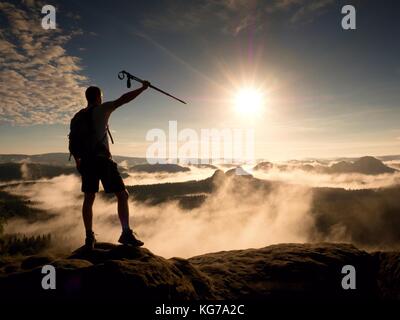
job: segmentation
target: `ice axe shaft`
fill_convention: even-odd
[[[145,81],[137,77],[132,75],[126,71],[125,70],[118,72],[118,78],[121,80],[123,80],[126,76],[127,80],[127,87],[130,88],[131,86],[131,80],[133,80],[137,81],[141,83],[144,83]],[[150,84],[149,87],[172,98],[184,104],[186,104],[186,102],[164,91]]]

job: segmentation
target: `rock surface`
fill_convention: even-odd
[[[186,259],[176,258],[166,259],[155,255],[145,248],[136,248],[105,243],[99,243],[93,251],[78,249],[70,257],[58,258],[51,256],[34,256],[19,260],[0,260],[0,296],[2,301],[29,300],[35,299],[76,300],[88,299],[110,301],[133,300],[137,301],[160,300],[201,300],[228,299],[282,301],[332,301],[400,300],[400,252],[384,252],[368,253],[348,244],[280,244],[258,249],[249,249],[211,253]],[[52,264],[56,269],[56,290],[43,290],[41,286],[42,277],[41,268],[44,264]],[[355,266],[357,290],[343,290],[341,284],[344,275],[340,272],[345,264]]]

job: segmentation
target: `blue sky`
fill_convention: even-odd
[[[1,153],[37,153],[66,151],[69,117],[84,105],[84,88],[89,85],[98,85],[103,89],[105,101],[115,99],[127,90],[124,83],[116,78],[119,70],[125,69],[188,101],[188,105],[183,105],[150,90],[113,114],[110,123],[116,142],[112,147],[113,153],[134,156],[144,156],[149,142],[144,141],[147,131],[153,128],[167,129],[169,120],[178,120],[178,128],[255,128],[256,157],[272,159],[398,154],[400,145],[399,107],[400,49],[400,4],[391,0],[336,1],[326,0],[295,0],[265,1],[257,0],[149,1],[45,1],[57,8],[57,30],[41,30],[40,23],[42,2],[29,0],[20,2],[3,2],[0,6],[0,45],[1,55],[0,119]],[[232,99],[237,91],[246,86],[256,87],[266,94],[264,112],[250,118],[239,115],[234,111]],[[357,9],[357,30],[344,31],[341,27],[341,6],[352,3]]]

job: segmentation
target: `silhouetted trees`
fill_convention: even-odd
[[[14,195],[0,189],[0,255],[12,255],[19,254],[26,255],[35,254],[49,247],[51,242],[51,234],[27,236],[20,234],[4,234],[4,227],[8,219],[17,217],[25,219],[29,221],[36,221],[39,217],[48,216],[42,214],[42,211],[34,207],[34,203],[25,197]]]
[[[51,234],[38,235],[30,236],[20,235],[3,235],[0,239],[0,255],[14,255],[18,254],[27,255],[37,254],[50,246],[51,242]]]

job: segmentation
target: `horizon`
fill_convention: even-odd
[[[84,104],[84,89],[89,85],[97,85],[103,89],[105,101],[116,99],[127,90],[124,81],[117,80],[117,73],[124,69],[187,101],[188,105],[183,105],[152,90],[148,90],[134,101],[113,113],[110,124],[116,142],[111,147],[113,153],[133,157],[145,157],[150,144],[146,139],[146,133],[156,128],[166,131],[170,120],[176,121],[179,129],[189,128],[197,132],[209,128],[251,129],[255,131],[254,144],[255,158],[281,161],[290,159],[377,156],[397,154],[400,146],[399,109],[400,83],[398,60],[400,45],[395,39],[400,25],[394,10],[399,4],[391,0],[383,5],[375,1],[346,1],[357,8],[357,29],[344,31],[340,23],[344,15],[340,11],[343,2],[319,1],[313,6],[304,1],[288,1],[283,4],[253,0],[245,3],[238,1],[186,1],[149,3],[139,2],[134,5],[128,1],[120,1],[118,6],[112,6],[106,1],[96,1],[96,15],[91,9],[93,2],[53,1],[57,16],[56,30],[44,30],[39,26],[42,18],[39,2],[31,1],[18,2],[10,1],[0,4],[1,46],[3,54],[0,76],[4,84],[1,92],[0,117],[1,153],[18,154],[34,154],[66,151],[69,120]],[[98,23],[98,17],[103,17],[103,23]]]
[[[261,158],[255,159],[255,163],[266,161],[275,162],[305,161],[344,161],[350,161],[361,158],[370,157],[378,159],[392,157],[400,157],[400,153],[398,154],[392,154],[374,155],[368,154],[357,156],[345,156],[323,157],[315,157],[295,158],[276,160],[265,158]],[[3,156],[40,156],[53,155],[55,154],[64,155],[69,158],[69,153],[60,151],[61,152],[50,152],[33,154],[17,153],[0,153],[0,157]],[[198,160],[200,165],[202,160],[215,161],[224,161],[224,158],[211,158],[207,159],[203,158],[179,158],[177,164],[180,164],[186,160]],[[120,154],[114,154],[113,157],[120,157],[136,159],[148,159],[145,157],[135,156],[131,156]],[[168,158],[160,159],[162,158],[156,158],[152,160],[162,160],[161,164],[166,164],[170,163]],[[233,165],[237,165],[241,163],[240,161],[232,161],[231,164]],[[194,163],[183,163],[189,165]],[[71,165],[73,162],[71,159]]]

